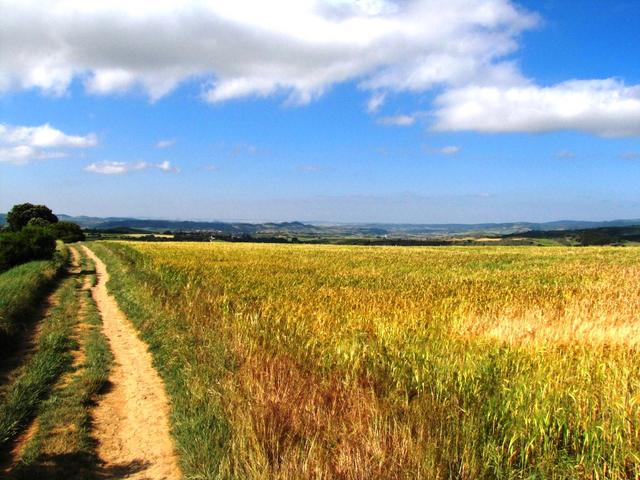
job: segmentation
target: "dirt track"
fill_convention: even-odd
[[[169,405],[163,382],[154,368],[146,344],[139,339],[135,330],[118,306],[115,300],[107,291],[106,284],[109,278],[105,265],[91,250],[83,246],[86,253],[95,263],[98,282],[92,289],[92,294],[103,320],[103,331],[109,342],[115,361],[110,377],[110,389],[100,400],[93,413],[94,423],[94,435],[98,443],[98,455],[104,467],[119,469],[125,478],[156,480],[163,479],[177,479],[182,478],[169,428]]]

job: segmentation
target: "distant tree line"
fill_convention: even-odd
[[[607,227],[602,227],[586,229],[568,230],[540,231],[534,231],[515,233],[502,236],[502,239],[522,237],[520,238],[553,239],[559,241],[567,245],[592,246],[617,245],[623,245],[627,242],[640,242],[640,226],[636,225],[628,225],[630,226]]]
[[[56,215],[45,205],[35,205],[28,203],[13,206],[6,217],[6,223],[0,232],[0,272],[16,265],[33,260],[46,259],[52,258],[56,248],[56,240],[61,240],[67,243],[85,240],[85,236],[80,227],[75,223],[60,221]]]

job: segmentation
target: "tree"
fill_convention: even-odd
[[[35,205],[28,203],[15,205],[7,215],[6,220],[9,226],[12,231],[20,231],[33,220],[36,225],[57,223],[58,219],[49,208],[44,205]]]
[[[28,246],[30,259],[51,259],[56,249],[56,238],[49,228],[45,228],[37,226],[32,226],[28,225],[20,231],[23,241]]]
[[[48,227],[52,224],[48,221],[43,218],[37,217],[33,217],[35,218],[32,218],[28,221],[27,226]]]
[[[49,227],[56,237],[66,243],[71,243],[85,240],[85,235],[82,230],[80,226],[71,222],[61,221],[54,224]]]

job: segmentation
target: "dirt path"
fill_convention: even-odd
[[[118,469],[125,478],[156,480],[181,478],[169,426],[169,405],[162,380],[152,365],[152,360],[146,345],[139,339],[135,330],[118,306],[115,300],[107,291],[106,284],[109,278],[105,265],[89,248],[83,246],[84,251],[94,261],[98,282],[92,289],[92,294],[103,320],[103,331],[109,341],[115,360],[110,377],[111,388],[100,400],[94,411],[94,434],[98,442],[98,454],[105,468]]]

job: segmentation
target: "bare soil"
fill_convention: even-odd
[[[90,290],[103,320],[103,331],[109,342],[114,358],[114,364],[109,378],[110,388],[100,399],[93,412],[94,434],[98,444],[97,452],[103,468],[120,470],[125,478],[153,480],[182,478],[169,426],[169,403],[162,380],[152,364],[152,358],[145,343],[139,339],[136,331],[107,290],[106,285],[109,275],[104,264],[89,248],[82,246],[86,253],[95,263],[98,284]]]

